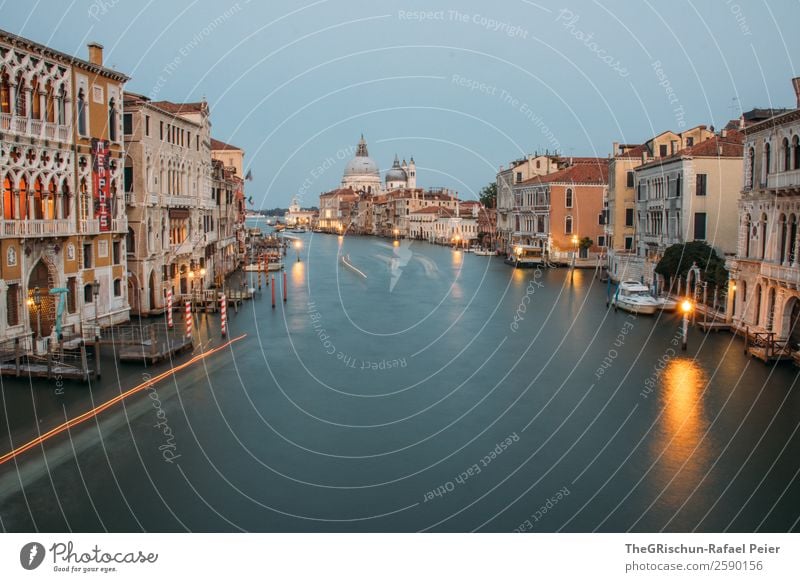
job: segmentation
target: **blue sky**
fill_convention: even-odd
[[[448,186],[468,199],[493,178],[498,166],[525,154],[557,147],[566,155],[608,155],[613,141],[636,143],[664,130],[711,123],[719,128],[742,108],[795,105],[790,78],[800,75],[792,59],[800,53],[800,42],[794,26],[800,19],[799,2],[676,1],[672,2],[533,2],[528,0],[405,2],[347,0],[134,2],[125,0],[1,2],[2,28],[85,58],[88,40],[104,43],[106,64],[132,76],[128,90],[174,101],[208,99],[215,138],[242,146],[255,179],[246,186],[257,207],[285,206],[298,191],[304,204],[315,205],[320,192],[337,186],[346,160],[363,131],[374,159],[386,170],[396,153],[416,158],[420,186]]]

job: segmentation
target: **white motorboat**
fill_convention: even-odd
[[[678,305],[678,301],[669,297],[661,296],[655,298],[658,303],[659,307],[662,311],[669,312],[673,312],[677,309]]]
[[[476,249],[474,252],[475,255],[480,256],[491,256],[495,254],[494,252],[486,249]]]
[[[611,304],[618,308],[637,314],[653,314],[661,307],[658,301],[651,295],[648,287],[636,281],[622,281],[611,300]]]

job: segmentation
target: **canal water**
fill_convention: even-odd
[[[277,306],[271,307],[270,286],[230,317],[230,337],[246,337],[0,467],[0,522],[5,531],[609,531],[797,531],[800,514],[800,401],[797,369],[788,364],[769,366],[744,356],[742,341],[726,333],[704,334],[692,327],[687,352],[680,351],[678,316],[638,317],[606,309],[606,288],[590,270],[514,270],[501,261],[418,242],[306,233],[286,257],[287,302],[281,301],[281,276],[276,277]],[[3,379],[3,452],[104,401],[166,368],[120,365],[105,368],[102,381],[90,387],[71,385],[61,397],[50,386]],[[217,317],[200,315],[196,320],[202,336],[195,354],[222,344]],[[25,421],[36,401],[38,421]]]

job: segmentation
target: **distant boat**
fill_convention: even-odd
[[[518,267],[533,267],[537,265],[546,263],[543,249],[539,246],[527,245],[514,245],[512,252],[505,261],[508,264]]]
[[[648,287],[636,281],[624,281],[620,283],[617,291],[611,299],[611,303],[616,308],[638,314],[654,314],[660,307],[659,301],[652,296]]]
[[[306,228],[301,226],[302,227],[297,227],[293,228],[290,232],[297,234],[301,234],[306,232]]]
[[[496,254],[492,251],[487,249],[479,248],[474,251],[474,255],[481,256],[491,256]]]

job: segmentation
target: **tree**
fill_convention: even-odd
[[[678,277],[686,278],[688,272],[695,263],[700,268],[702,275],[702,280],[708,282],[709,286],[716,286],[724,290],[728,280],[728,273],[724,265],[724,259],[720,258],[714,249],[704,241],[694,241],[683,244],[676,244],[668,247],[655,269],[656,273],[665,277],[667,281],[673,280]]]
[[[487,208],[496,208],[497,191],[497,187],[496,182],[492,182],[480,190],[479,195],[480,202]]]
[[[589,237],[584,237],[579,240],[579,241],[578,245],[580,250],[588,249],[592,247],[594,243],[593,239]]]

